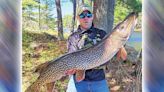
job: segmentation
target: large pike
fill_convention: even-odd
[[[137,22],[137,14],[133,13],[132,13],[128,15],[123,22],[119,23],[113,30],[110,36],[109,33],[101,42],[92,47],[85,49],[79,50],[79,51],[67,54],[64,55],[54,60],[53,60],[45,65],[42,66],[45,66],[39,69],[40,75],[36,81],[25,91],[28,92],[39,92],[39,90],[41,86],[55,81],[58,80],[64,76],[65,76],[65,71],[72,69],[81,70],[85,70],[94,68],[103,64],[110,60],[119,50],[122,46],[124,46],[128,39],[134,29]]]

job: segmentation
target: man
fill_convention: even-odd
[[[77,17],[76,17],[79,23],[78,29],[72,34],[70,36],[68,39],[68,52],[73,52],[77,50],[90,47],[94,45],[100,41],[105,37],[106,33],[105,31],[99,29],[94,27],[93,22],[93,16],[92,12],[93,14],[92,9],[90,6],[83,4],[84,5],[80,5],[77,10]],[[75,75],[71,76],[71,78],[68,84],[68,87],[67,92],[109,92],[109,90],[107,82],[105,79],[105,74],[103,68],[104,67],[96,67],[96,68],[84,71],[82,71],[82,75],[80,77],[76,78],[75,79]],[[66,74],[71,75],[76,73],[80,71],[76,70],[73,69],[71,70],[66,71]],[[123,49],[118,52],[120,53],[119,56],[121,57],[125,56],[126,52],[125,49]],[[122,54],[123,53],[125,54]]]

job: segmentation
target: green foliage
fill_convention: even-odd
[[[117,0],[120,2],[124,4],[125,4],[128,9],[131,9],[135,12],[140,13],[142,10],[142,0]]]
[[[33,0],[22,0],[22,9],[24,10],[30,8],[37,7],[39,5],[38,2],[37,2]]]
[[[131,8],[132,8],[134,12],[141,12],[142,10],[142,2],[139,0],[133,0],[135,1],[132,0],[127,3]]]
[[[22,12],[23,20],[22,25],[23,23],[23,29],[28,30],[45,30],[54,29],[56,26],[56,21],[53,14],[49,13],[52,11],[52,2],[55,2],[51,0],[23,0],[22,3],[22,10],[23,8]],[[40,14],[39,11],[39,6],[40,8]],[[40,24],[40,28],[39,26]]]
[[[139,0],[117,0],[115,5],[114,16],[114,25],[115,25],[124,19],[129,13],[134,12],[140,13],[142,9],[141,10],[142,6],[141,1]]]
[[[27,18],[24,17],[22,18],[23,21],[22,21],[22,28],[23,28],[23,30],[28,30],[28,31],[36,31],[36,30],[39,30],[38,22],[33,20],[33,19],[31,19],[29,20],[28,16]],[[35,18],[34,19],[35,19]]]
[[[85,3],[91,6],[92,6],[91,3],[92,2],[95,0],[84,0]]]
[[[56,23],[56,19],[51,17],[48,17],[48,24],[47,24],[50,29],[52,29],[56,28],[57,24]]]
[[[70,28],[72,23],[72,17],[74,16],[70,15],[65,15],[63,18],[63,27],[66,28]]]
[[[122,5],[124,4],[119,1],[117,1],[115,5],[114,16],[114,25],[115,25],[122,21],[127,15],[128,13],[129,15],[130,10],[125,7],[125,5]]]

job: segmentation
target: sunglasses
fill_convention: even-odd
[[[79,15],[80,19],[84,19],[86,17],[91,18],[92,16],[92,14],[90,13],[82,13]]]

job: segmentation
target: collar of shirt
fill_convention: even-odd
[[[90,39],[95,39],[96,35],[96,31],[93,24],[92,24],[91,28],[83,32],[82,31],[80,28],[80,25],[77,30],[79,33],[80,31],[80,35],[81,37],[85,34],[86,36],[87,34]]]

